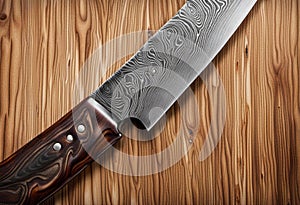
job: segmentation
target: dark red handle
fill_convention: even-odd
[[[0,204],[36,204],[43,201],[52,195],[77,175],[93,161],[89,154],[95,154],[99,155],[121,138],[121,134],[117,130],[116,126],[106,113],[101,110],[101,106],[90,97],[81,103],[52,126],[42,133],[0,164]]]

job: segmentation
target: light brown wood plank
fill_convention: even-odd
[[[95,163],[44,204],[201,204],[300,204],[300,49],[299,34],[300,4],[298,0],[260,0],[238,30],[215,59],[214,63],[219,73],[226,92],[226,122],[221,140],[211,156],[203,162],[197,161],[210,124],[211,103],[205,86],[200,78],[196,80],[192,87],[199,105],[201,124],[193,146],[186,156],[176,164],[163,172],[143,177],[124,176],[105,169]],[[185,0],[122,0],[118,1],[102,0],[55,1],[45,0],[0,0],[0,160],[4,159],[52,124],[72,108],[74,92],[73,86],[85,62],[99,46],[122,35],[143,30],[156,31],[185,4]],[[174,105],[168,113],[168,120],[166,128],[157,138],[149,142],[138,142],[124,138],[119,147],[124,152],[134,155],[144,155],[159,152],[172,143],[179,129],[180,118],[179,107]],[[99,84],[117,70],[127,58],[116,63],[105,75]],[[192,116],[185,121],[193,123]],[[131,129],[130,134],[134,135],[135,131]]]

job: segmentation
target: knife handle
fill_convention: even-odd
[[[24,146],[0,164],[0,204],[36,204],[43,201],[52,195],[77,175],[93,161],[93,157],[102,153],[120,139],[122,135],[117,131],[117,126],[105,111],[103,107],[91,98],[87,98],[53,125]]]

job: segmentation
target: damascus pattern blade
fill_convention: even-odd
[[[91,96],[109,111],[114,120],[118,123],[129,117],[133,117],[139,119],[149,131],[162,116],[199,75],[213,59],[229,39],[250,11],[256,2],[256,0],[189,0],[183,7],[169,22],[165,25],[126,63],[109,79],[98,88]]]

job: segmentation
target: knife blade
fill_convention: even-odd
[[[0,203],[7,204],[36,204],[48,198],[92,162],[91,155],[100,155],[113,144],[117,142],[121,137],[118,127],[123,120],[129,117],[138,118],[149,131],[181,94],[194,80],[221,49],[257,1],[203,0],[191,0],[152,38],[147,42],[144,47],[116,73],[95,91],[92,95],[77,106],[70,112],[56,123],[0,164]],[[160,112],[153,112],[155,107],[161,107]]]
[[[181,10],[146,43],[135,56],[134,56],[109,79],[90,96],[101,104],[104,108],[110,112],[117,124],[129,117],[133,117],[139,119],[149,131],[162,116],[174,103],[178,97],[182,94],[207,66],[229,39],[254,5],[255,0],[243,2],[239,1],[200,1],[194,0],[186,3]],[[161,108],[155,113],[155,106]],[[149,113],[151,113],[151,117],[149,119]]]

